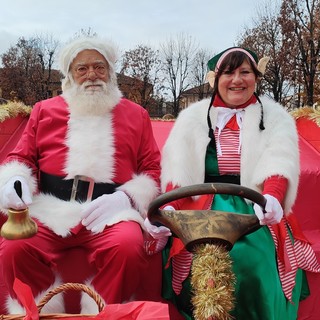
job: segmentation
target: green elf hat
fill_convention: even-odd
[[[246,48],[236,47],[231,47],[219,53],[209,60],[208,65],[208,69],[210,70],[207,75],[206,78],[212,88],[214,84],[214,82],[215,76],[222,62],[227,55],[232,52],[236,52],[236,51],[245,53],[250,59],[257,67],[257,68],[263,75],[265,72],[266,66],[269,60],[269,57],[264,57],[258,61],[258,57],[255,52]]]

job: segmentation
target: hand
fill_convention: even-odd
[[[171,230],[164,226],[158,226],[151,224],[148,218],[147,217],[144,221],[144,225],[147,231],[153,238],[158,240],[163,238],[166,237],[171,236]]]
[[[109,217],[118,213],[123,210],[132,209],[129,198],[123,191],[117,191],[112,194],[106,194],[101,196],[89,203],[84,206],[84,209],[81,214],[82,218],[82,224],[89,230],[94,233],[99,233],[103,231],[107,223]]]
[[[168,205],[164,207],[163,210],[167,210],[170,211],[168,210],[173,211],[176,209],[172,206]]]
[[[0,201],[3,207],[4,208],[8,209],[10,208],[18,210],[24,209],[28,207],[32,202],[32,197],[30,189],[27,182],[25,178],[21,176],[14,176],[0,189]],[[15,189],[14,186],[15,181],[20,181],[21,183],[21,189],[22,193],[21,198],[20,198]]]
[[[146,218],[144,222],[144,225],[149,235],[145,238],[144,244],[145,250],[148,255],[152,255],[161,251],[165,246],[168,240],[168,237],[171,236],[171,230],[164,226],[159,226],[159,227],[151,224],[148,218]]]
[[[255,213],[259,219],[261,225],[269,225],[276,224],[280,222],[283,216],[283,210],[278,200],[274,197],[270,195],[266,194],[264,196],[266,200],[265,211],[264,213],[263,210],[258,204],[254,204],[254,209]]]

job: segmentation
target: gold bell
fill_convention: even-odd
[[[29,238],[33,236],[37,233],[38,228],[36,223],[30,218],[28,208],[20,210],[10,209],[8,211],[8,219],[3,225],[1,229],[1,236],[6,239],[11,240]]]

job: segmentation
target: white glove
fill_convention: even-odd
[[[111,194],[105,194],[101,196],[89,203],[84,206],[84,209],[81,213],[82,220],[82,224],[89,230],[94,233],[99,233],[103,231],[110,217],[118,213],[123,210],[131,209],[132,207],[129,199],[127,195],[122,191],[117,191]]]
[[[172,206],[168,205],[169,206],[165,206],[163,209],[163,210],[167,210],[170,211],[168,210],[173,211],[176,209]]]
[[[259,219],[261,225],[269,225],[276,224],[280,222],[283,216],[283,210],[278,200],[274,197],[270,195],[266,194],[264,196],[266,200],[265,211],[264,213],[262,209],[259,204],[254,204],[254,209],[255,213]]]
[[[159,226],[159,227],[151,224],[148,218],[147,217],[144,221],[144,225],[149,235],[145,238],[144,244],[145,250],[148,255],[152,255],[161,251],[165,246],[168,240],[168,237],[171,236],[171,230],[164,226]]]
[[[144,226],[145,226],[147,231],[153,238],[158,240],[172,235],[170,229],[164,226],[159,226],[159,227],[152,224],[150,222],[148,218],[147,217],[144,221]]]
[[[18,210],[24,209],[28,207],[32,202],[32,197],[30,189],[27,182],[25,178],[21,176],[13,176],[13,177],[9,179],[7,183],[6,182],[0,191],[0,201],[3,208],[8,209],[10,208]],[[21,188],[22,194],[21,199],[18,195],[14,187],[15,180],[16,181],[20,181],[21,183]]]

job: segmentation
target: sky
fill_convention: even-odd
[[[138,45],[147,45],[154,49],[159,49],[161,44],[170,39],[175,39],[180,33],[191,37],[199,47],[213,53],[217,53],[229,47],[234,45],[244,26],[250,26],[257,15],[257,4],[264,3],[264,0],[117,0],[9,0],[0,0],[0,55],[16,44],[19,37],[23,37],[27,39],[34,36],[51,36],[62,44],[68,41],[82,29],[86,30],[90,29],[99,35],[110,39],[118,45],[120,53],[133,49]]]

